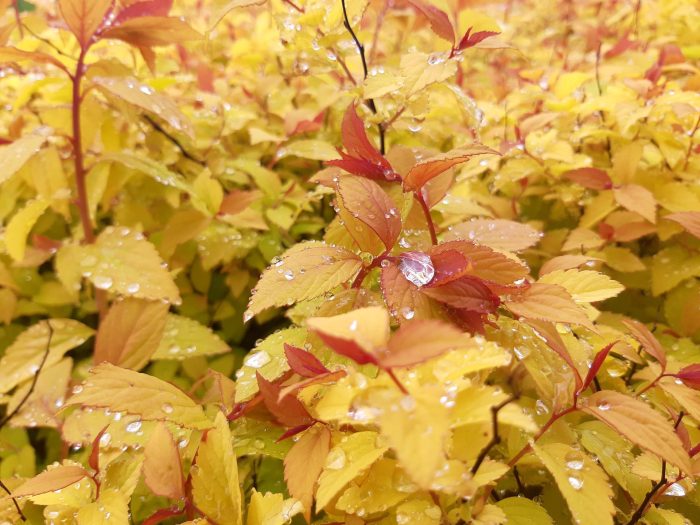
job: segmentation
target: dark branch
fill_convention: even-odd
[[[146,121],[156,130],[164,136],[174,145],[178,148],[184,157],[204,167],[205,162],[189,153],[179,141],[178,139],[173,136],[168,132],[157,122],[153,118],[148,115],[142,115]]]
[[[665,485],[667,481],[666,476],[666,461],[662,460],[662,471],[661,478],[651,489],[646,495],[640,506],[637,509],[628,522],[627,525],[635,525],[641,519],[653,497],[654,497],[659,489]]]
[[[27,392],[15,408],[7,414],[4,417],[0,422],[0,428],[3,428],[22,408],[34,391],[40,374],[47,360],[50,350],[51,342],[53,335],[53,329],[49,321],[46,321],[48,329],[48,336],[46,348],[38,368],[33,378],[29,389]]]
[[[11,498],[16,509],[16,510],[20,517],[22,521],[26,522],[27,521],[17,501],[14,497],[11,496],[12,494],[8,487],[1,481],[0,482],[0,488],[2,488]]]
[[[368,76],[368,68],[364,45],[360,41],[350,23],[347,12],[345,0],[341,0],[344,19],[344,26],[350,34],[359,52],[361,59],[363,70],[364,79],[366,80]],[[380,144],[380,152],[385,155],[385,130],[383,124],[378,125]],[[367,105],[374,114],[377,114],[377,107],[375,102],[371,97],[365,101]]]
[[[505,407],[508,404],[517,399],[517,396],[511,396],[497,405],[491,407],[492,423],[492,436],[490,440],[482,450],[480,453],[471,469],[472,476],[476,473],[492,448],[501,442],[501,437],[499,433],[498,416],[499,411]]]

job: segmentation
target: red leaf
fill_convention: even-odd
[[[431,252],[430,256],[435,270],[435,275],[429,286],[440,286],[457,279],[461,277],[471,269],[471,264],[467,257],[458,251],[449,249],[440,249],[440,246],[436,246]]]
[[[313,354],[302,349],[285,343],[284,345],[285,355],[291,369],[302,377],[311,378],[322,374],[326,374],[330,372]]]
[[[326,165],[340,168],[352,174],[375,180],[395,180],[396,178],[392,171],[388,174],[384,167],[374,164],[367,160],[353,157],[339,150],[342,159],[337,159],[326,161]]]
[[[405,278],[416,286],[421,287],[426,285],[431,282],[435,275],[435,269],[431,258],[427,253],[415,251],[402,253],[399,257],[399,269]]]
[[[379,151],[372,145],[366,133],[364,123],[357,114],[354,102],[348,108],[344,116],[341,130],[342,136],[343,144],[348,153],[353,157],[367,161],[377,166],[381,166],[386,171],[393,172],[392,167]]]
[[[320,332],[314,332],[322,339],[324,343],[337,353],[351,359],[360,365],[369,364],[377,364],[376,357],[366,351],[358,344],[351,340],[333,336],[329,334]]]
[[[478,245],[472,242],[464,240],[444,242],[435,249],[441,251],[454,250],[464,255],[469,260],[471,267],[468,273],[483,280],[508,286],[512,285],[517,281],[525,278],[530,270],[523,264],[484,245]]]
[[[700,390],[700,364],[694,364],[683,368],[674,376],[682,381],[687,386],[696,390]]]
[[[599,190],[611,189],[613,185],[612,181],[608,174],[603,170],[596,168],[586,167],[584,168],[574,169],[563,174],[563,177],[576,183],[586,188],[601,191]]]
[[[385,246],[387,250],[391,250],[401,232],[402,224],[400,214],[394,203],[384,190],[376,183],[368,179],[357,177],[342,177],[337,184],[337,190],[344,206],[354,217],[369,226],[377,235]]]
[[[491,289],[479,279],[475,277],[466,275],[440,286],[423,288],[422,292],[428,296],[440,302],[459,309],[464,309],[481,313],[486,313],[493,312],[498,308],[500,301],[498,297],[492,293]]]
[[[620,55],[630,49],[633,49],[639,45],[635,42],[629,39],[627,33],[619,40],[614,44],[612,48],[607,51],[604,55],[605,58],[612,58],[616,56]]]
[[[473,144],[471,145],[454,149],[445,153],[441,153],[415,164],[410,170],[404,179],[404,187],[408,190],[415,191],[419,190],[430,180],[434,178],[456,165],[466,162],[472,157],[477,155],[492,154],[498,154],[496,151],[480,144]]]
[[[596,354],[582,385],[578,388],[577,393],[585,391],[589,386],[596,376],[599,370],[613,346],[618,342],[616,341],[607,345]]]
[[[464,35],[457,47],[459,51],[475,46],[481,42],[486,39],[501,34],[497,31],[479,31],[471,34],[472,27],[470,27]]]
[[[664,371],[666,367],[667,361],[664,349],[650,330],[643,324],[635,320],[630,319],[626,319],[622,322],[630,331],[632,336],[641,344],[642,348],[659,362],[659,363]]]
[[[128,6],[119,12],[113,24],[116,25],[130,19],[145,16],[167,16],[172,8],[173,0],[147,0],[134,3]]]
[[[293,394],[309,386],[320,384],[332,383],[347,375],[347,372],[343,370],[338,370],[338,371],[321,374],[284,387],[280,391],[280,398]]]
[[[312,424],[314,420],[310,415],[302,403],[295,396],[287,396],[281,399],[279,395],[281,388],[277,383],[268,381],[257,371],[256,376],[259,388],[266,407],[280,424],[287,427],[295,427]]]
[[[424,3],[419,0],[411,0],[411,4],[419,10],[429,21],[431,25],[431,28],[436,35],[446,40],[452,45],[454,45],[455,37],[453,26],[447,14],[443,11],[429,4]]]
[[[93,440],[91,453],[88,460],[89,465],[94,471],[99,472],[99,460],[100,442],[102,437],[109,426],[105,426],[96,436],[94,440]]]

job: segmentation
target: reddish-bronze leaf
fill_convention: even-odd
[[[303,404],[295,396],[290,396],[280,397],[281,386],[276,382],[271,382],[267,380],[257,371],[256,376],[259,389],[266,407],[280,425],[292,428],[312,424],[314,421]]]
[[[526,277],[530,271],[525,265],[513,259],[486,246],[478,245],[468,241],[460,240],[458,241],[451,241],[441,244],[438,248],[442,250],[454,250],[463,254],[472,263],[469,273],[487,281],[503,285],[510,285]]]
[[[700,238],[700,211],[686,211],[684,212],[678,212],[669,214],[663,217],[665,219],[671,220],[679,224],[689,233],[696,237]]]
[[[700,364],[694,364],[683,368],[679,372],[674,375],[683,382],[687,386],[696,390],[700,390]]]
[[[644,350],[658,361],[662,368],[665,370],[667,362],[665,351],[659,342],[653,334],[645,325],[638,321],[631,319],[626,319],[622,322],[630,331],[632,336],[639,342]]]
[[[292,447],[284,458],[284,476],[290,495],[299,500],[304,508],[304,516],[308,524],[311,522],[311,513],[316,483],[323,469],[330,448],[331,434],[327,427],[323,425],[314,425],[306,431]]]
[[[102,23],[111,7],[113,0],[58,0],[58,6],[61,14],[68,27],[75,36],[80,44],[81,48],[86,49],[90,44],[93,36]]]
[[[587,167],[576,169],[566,172],[561,176],[576,183],[586,188],[600,191],[602,190],[611,189],[613,185],[612,180],[605,170],[596,168]]]
[[[285,355],[291,370],[303,377],[310,378],[315,377],[322,374],[326,374],[330,372],[319,359],[309,352],[297,347],[284,343]]]
[[[430,22],[431,28],[436,35],[454,45],[455,41],[455,35],[453,26],[447,14],[443,11],[430,4],[426,3],[421,0],[410,0],[412,5],[416,7],[428,20]]]
[[[390,263],[382,268],[380,282],[381,287],[385,302],[391,311],[393,316],[397,318],[400,323],[414,319],[424,319],[441,317],[442,313],[440,304],[421,293],[418,287],[406,279],[396,264]]]
[[[618,342],[616,341],[607,345],[597,353],[582,384],[578,390],[578,392],[582,392],[589,386],[596,376],[599,370],[613,346]]]
[[[487,313],[495,311],[498,307],[500,303],[499,299],[483,281],[473,276],[466,275],[442,285],[426,287],[421,289],[421,292],[440,302],[459,309],[465,309],[481,313]]]
[[[383,156],[371,143],[366,133],[364,123],[357,114],[354,102],[347,109],[344,116],[341,129],[343,145],[350,156],[367,161],[375,165],[380,166],[386,170],[393,171],[389,163]]]
[[[456,250],[448,249],[442,249],[440,245],[431,250],[430,256],[435,272],[435,274],[429,286],[440,286],[457,279],[464,275],[471,269],[471,265],[469,261],[463,254]]]
[[[556,329],[555,325],[550,322],[534,319],[526,319],[527,324],[531,326],[539,336],[543,338],[549,347],[557,353],[566,363],[574,375],[577,391],[581,391],[583,382],[580,374],[564,342]]]
[[[463,50],[477,45],[481,42],[486,39],[500,34],[500,31],[479,31],[471,33],[472,28],[470,26],[460,41],[457,47],[458,50]]]
[[[113,24],[116,25],[120,24],[130,19],[145,16],[154,16],[163,17],[168,15],[173,4],[173,0],[146,0],[134,3],[126,7],[119,12]]]
[[[352,216],[369,226],[381,239],[387,250],[392,248],[401,232],[401,216],[394,203],[384,190],[376,183],[366,178],[346,176],[341,178],[337,184],[337,190],[344,206]]]
[[[114,39],[119,39],[139,48],[146,48],[202,39],[202,35],[196,31],[180,18],[176,17],[150,16],[142,16],[137,18],[132,18],[118,25],[111,27],[100,34],[101,38]]]
[[[410,367],[441,355],[447,351],[462,347],[468,344],[468,337],[452,325],[443,321],[433,320],[419,320],[405,323],[393,335],[388,344],[386,352],[379,355],[380,366],[388,369],[393,368]]]
[[[455,149],[448,152],[439,154],[422,161],[413,166],[404,179],[404,187],[408,190],[415,191],[419,190],[430,180],[456,165],[466,162],[471,158],[477,155],[492,154],[498,154],[498,152],[480,144],[475,144]]]
[[[262,192],[255,190],[248,191],[244,190],[232,190],[224,196],[219,209],[219,214],[226,215],[234,215],[240,213],[249,207],[254,202],[262,197]]]

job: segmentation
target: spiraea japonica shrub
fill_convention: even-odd
[[[5,110],[0,121],[0,404],[0,523],[267,525],[322,523],[396,525],[670,525],[700,523],[700,330],[700,6],[686,0],[177,0],[0,0],[0,96]]]

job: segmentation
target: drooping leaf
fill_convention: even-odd
[[[306,245],[298,245],[294,250],[287,253],[264,272],[253,291],[244,317],[248,318],[270,307],[285,305],[319,296],[352,278],[360,269],[362,265],[361,259],[351,252],[342,248],[318,243],[310,243]]]
[[[311,425],[314,421],[304,405],[295,396],[280,396],[281,390],[280,385],[266,380],[263,376],[258,373],[257,378],[259,389],[264,401],[265,405],[279,424],[292,428],[301,427]]]
[[[487,147],[480,144],[472,145],[454,149],[445,153],[439,154],[419,162],[414,166],[410,170],[403,180],[404,186],[407,190],[416,191],[421,189],[426,183],[454,166],[466,162],[471,158],[478,155],[493,154],[498,154],[497,152]]]
[[[143,474],[145,483],[154,494],[176,500],[183,498],[185,494],[185,489],[180,456],[178,448],[165,424],[158,422],[144,448]]]
[[[690,365],[683,368],[677,373],[674,375],[679,379],[688,386],[697,390],[700,390],[700,364],[693,364],[695,365]]]
[[[284,477],[288,487],[290,495],[299,500],[304,508],[304,513],[307,523],[311,523],[311,517],[313,498],[317,481],[323,469],[330,448],[331,434],[327,427],[322,425],[315,425],[305,432],[289,451],[284,460]]]
[[[565,289],[559,285],[539,283],[533,283],[528,289],[504,302],[505,306],[514,314],[522,317],[554,322],[570,323],[584,326],[595,331],[594,326],[583,311],[579,308]]]
[[[199,447],[195,461],[196,470],[192,475],[192,492],[197,508],[213,521],[222,525],[242,525],[242,505],[236,456],[233,449],[231,431],[224,415],[219,412],[216,417],[213,429],[208,431]]]
[[[63,489],[81,480],[90,474],[82,467],[70,465],[60,465],[49,469],[28,480],[12,491],[12,496],[16,498],[24,496],[31,496]]]
[[[605,473],[589,456],[570,446],[562,443],[552,443],[545,445],[533,445],[534,452],[554,478],[558,488],[564,497],[575,520],[582,525],[612,525],[615,508],[612,499],[613,493]]]
[[[658,340],[648,328],[643,324],[633,319],[626,319],[622,322],[630,331],[632,335],[641,345],[644,350],[658,361],[663,370],[666,368],[667,360],[665,351]]]
[[[124,368],[139,370],[148,362],[158,347],[162,337],[166,322],[168,306],[160,302],[152,302],[129,298],[113,305],[100,324],[96,338],[93,360],[96,365],[105,361]]]
[[[48,54],[36,51],[33,52],[21,50],[17,48],[8,46],[0,46],[0,63],[23,62],[28,61],[37,64],[39,63],[50,64],[59,68],[65,72],[68,73],[67,69],[59,60]],[[0,182],[11,175],[3,173],[3,177],[0,178]]]
[[[183,392],[170,383],[149,375],[117,367],[108,363],[104,363],[91,369],[89,377],[65,404],[108,408],[113,411],[137,415],[145,420],[168,421],[187,428],[204,429],[211,427],[211,422],[204,414],[202,408]]]
[[[586,399],[581,409],[605,423],[640,447],[658,456],[679,468],[684,472],[690,472],[691,466],[689,457],[670,422],[644,402],[615,391],[603,390],[596,393]]]
[[[69,28],[76,38],[83,49],[88,48],[96,31],[100,27],[112,5],[112,0],[59,0],[58,5],[61,15]]]
[[[481,313],[489,313],[495,311],[500,303],[498,297],[492,292],[490,288],[479,279],[468,275],[466,275],[441,286],[429,287],[425,287],[420,291],[435,300],[453,307]]]
[[[21,169],[27,162],[31,158],[40,151],[41,148],[46,141],[46,137],[40,134],[29,134],[7,145],[0,146],[0,162],[4,168],[0,174],[0,184],[6,181]],[[9,48],[0,48],[0,61],[3,61],[3,56],[9,54],[6,50]]]

